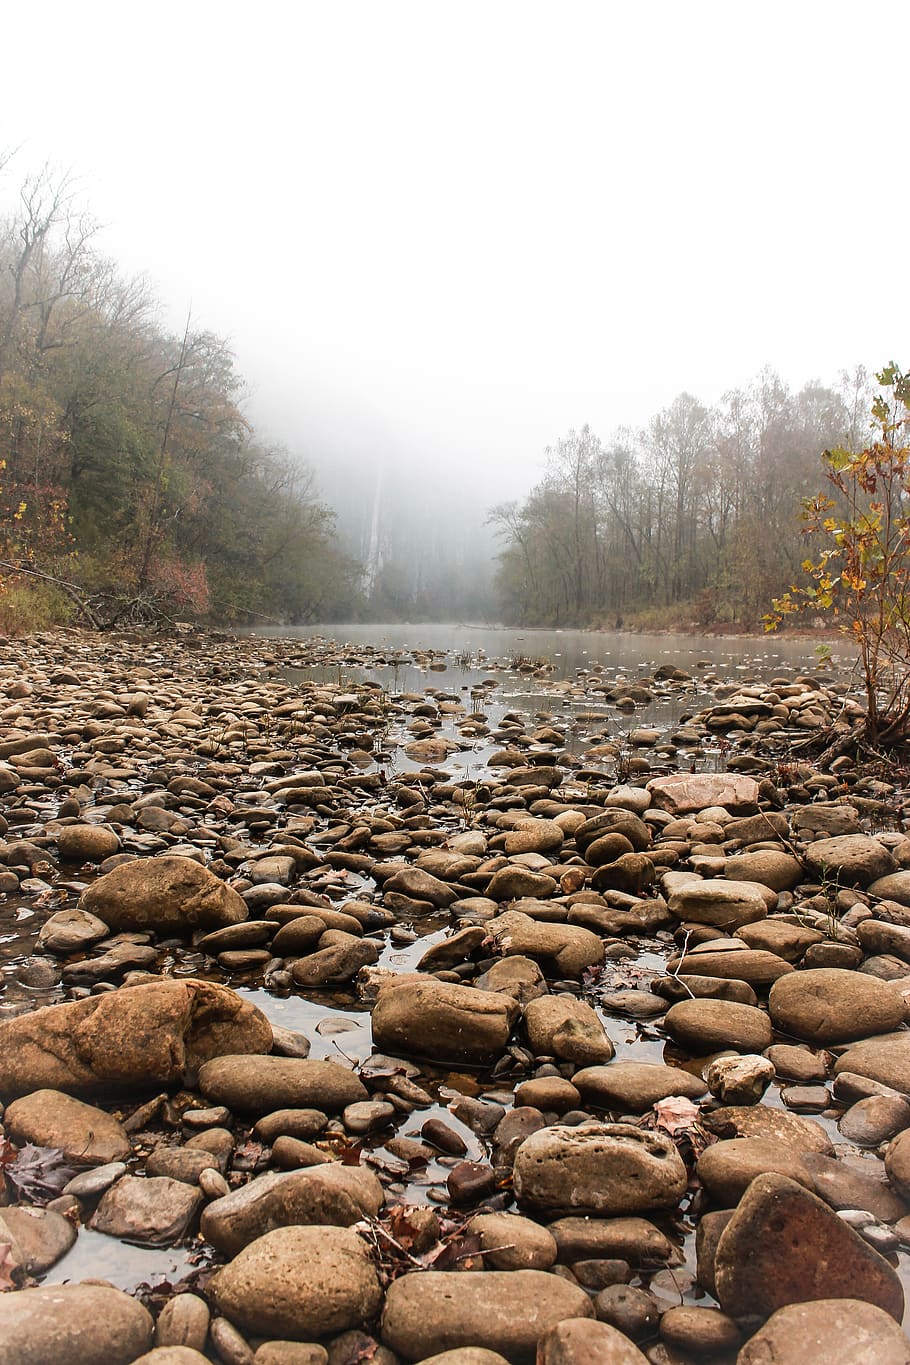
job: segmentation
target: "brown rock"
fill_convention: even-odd
[[[728,1001],[704,999],[678,1001],[666,1014],[664,1025],[669,1035],[686,1051],[699,1056],[729,1048],[746,1053],[760,1053],[772,1043],[772,1031],[770,1019],[761,1009]]]
[[[123,1160],[131,1154],[129,1138],[121,1123],[111,1115],[57,1090],[42,1089],[16,1100],[7,1107],[4,1116],[4,1125],[10,1137],[16,1142],[61,1149],[68,1160],[101,1164]]]
[[[534,1362],[537,1343],[548,1329],[567,1318],[593,1318],[593,1309],[585,1291],[553,1274],[532,1270],[482,1271],[459,1275],[435,1271],[403,1274],[388,1287],[382,1321],[382,1340],[407,1361],[420,1361],[435,1352],[473,1346],[497,1351],[518,1364]]]
[[[586,1067],[608,1062],[614,1057],[614,1048],[597,1014],[590,1005],[570,995],[545,995],[531,1001],[525,1006],[524,1014],[529,1043],[536,1055],[553,1056]]]
[[[797,972],[774,983],[769,995],[769,1009],[775,1029],[820,1046],[863,1039],[897,1029],[904,1021],[905,1005],[900,993],[889,983],[861,973],[831,968]]]
[[[425,1056],[432,1060],[482,1065],[498,1059],[506,1045],[519,1007],[510,995],[430,980],[406,978],[383,983],[372,1016],[373,1037],[376,1046],[397,1055]]]
[[[551,1328],[541,1339],[538,1346],[537,1365],[647,1365],[647,1357],[620,1331],[604,1322],[584,1319],[568,1319]]]
[[[0,1365],[100,1365],[129,1365],[152,1345],[153,1321],[147,1310],[132,1297],[110,1286],[86,1284],[43,1286],[0,1295]]]
[[[366,1243],[352,1229],[320,1226],[277,1228],[248,1245],[210,1280],[209,1291],[218,1309],[242,1330],[261,1336],[311,1341],[356,1327],[376,1316],[382,1300],[381,1288]]]
[[[247,906],[240,895],[194,859],[176,856],[135,859],[121,865],[92,883],[80,897],[79,907],[99,917],[114,931],[144,929],[172,933],[190,933],[198,929],[214,929],[248,919]]]
[[[78,1095],[105,1093],[119,1095],[156,1086],[192,1084],[201,1063],[224,1052],[264,1053],[271,1046],[272,1032],[265,1015],[226,986],[189,979],[155,981],[37,1010],[0,1023],[0,1098],[6,1101],[45,1088]]]
[[[284,1173],[267,1173],[207,1205],[202,1214],[201,1231],[206,1240],[226,1255],[235,1255],[244,1247],[276,1228],[292,1225],[309,1225],[347,1227],[366,1218],[376,1218],[384,1199],[383,1190],[376,1176],[367,1168],[331,1162],[323,1165],[302,1168]]]
[[[516,1150],[514,1166],[514,1188],[518,1205],[555,1213],[584,1212],[599,1216],[639,1213],[675,1205],[686,1189],[686,1171],[673,1143],[665,1135],[624,1124],[584,1124],[574,1127],[555,1125],[533,1134]]]
[[[899,1279],[891,1266],[821,1200],[784,1175],[762,1174],[754,1179],[719,1241],[715,1265],[717,1291],[722,1308],[734,1318],[767,1317],[783,1306],[819,1298],[858,1297],[883,1309],[899,1322],[903,1311],[903,1294]]]
[[[338,1063],[326,1060],[270,1056],[228,1055],[214,1058],[199,1068],[198,1086],[201,1092],[211,1103],[224,1105],[233,1110],[262,1116],[284,1108],[311,1108],[330,1113],[337,1113],[348,1105],[368,1098],[367,1091],[355,1073]]]
[[[854,1298],[831,1298],[785,1306],[776,1311],[767,1322],[742,1348],[737,1358],[737,1365],[833,1365],[910,1365],[910,1342],[888,1314],[871,1304]]]

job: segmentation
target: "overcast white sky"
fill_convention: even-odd
[[[0,194],[8,205],[19,172],[49,160],[78,174],[93,212],[106,224],[102,245],[129,270],[148,273],[177,327],[191,302],[195,319],[232,339],[257,425],[318,460],[321,445],[369,454],[374,429],[382,448],[484,474],[498,497],[537,474],[544,445],[587,421],[604,436],[618,423],[640,423],[684,388],[710,401],[770,363],[792,382],[833,377],[841,367],[908,359],[906,84],[910,5],[792,1],[628,3],[518,0],[333,0],[246,4],[161,0],[154,4],[52,2],[4,8],[0,146],[23,144]]]

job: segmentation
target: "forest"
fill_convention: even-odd
[[[490,515],[503,545],[497,581],[504,619],[523,624],[620,626],[631,622],[658,627],[680,624],[756,626],[774,595],[801,576],[805,547],[799,508],[820,486],[822,452],[831,447],[858,448],[865,442],[871,393],[870,377],[860,368],[831,388],[812,382],[795,394],[769,369],[748,387],[728,393],[717,407],[707,407],[685,392],[653,417],[644,430],[620,429],[605,443],[585,425],[548,449],[545,475],[524,501],[498,505]]]
[[[382,452],[338,453],[324,470],[258,436],[243,413],[243,383],[228,345],[189,317],[176,335],[162,325],[159,305],[144,279],[125,278],[98,248],[98,224],[80,207],[68,182],[44,171],[22,183],[17,211],[0,225],[0,622],[6,631],[69,619],[100,626],[183,618],[257,624],[356,619],[482,619],[548,626],[756,625],[773,597],[798,578],[803,554],[799,506],[818,487],[821,453],[833,446],[862,446],[872,388],[862,369],[828,387],[813,382],[794,393],[770,370],[710,408],[684,392],[640,430],[621,428],[604,441],[585,425],[547,449],[544,476],[525,498],[484,510],[481,496],[471,507],[427,464],[422,481],[383,468]],[[319,491],[328,482],[333,508]]]
[[[309,619],[349,611],[356,594],[357,568],[337,547],[332,513],[317,495],[312,469],[259,439],[242,413],[242,381],[226,344],[188,319],[181,335],[163,328],[155,298],[143,279],[125,279],[95,246],[99,227],[78,205],[69,184],[44,171],[22,183],[18,212],[0,225],[0,549],[5,595],[0,607],[7,630],[21,620],[32,626],[76,614],[99,626],[188,615],[220,621]]]

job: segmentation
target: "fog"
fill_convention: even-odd
[[[868,12],[848,3],[769,3],[758,9],[722,3],[619,5],[348,0],[338,4],[156,4],[154,11],[91,0],[77,6],[56,2],[6,14],[1,144],[20,149],[0,185],[2,207],[10,206],[21,174],[48,161],[74,172],[85,200],[104,225],[103,246],[126,270],[147,273],[177,330],[191,307],[194,319],[230,339],[248,388],[247,411],[258,428],[316,466],[326,498],[384,475],[449,493],[477,512],[506,497],[523,495],[540,474],[544,447],[586,422],[604,437],[620,423],[640,424],[683,389],[710,403],[769,364],[794,386],[863,362],[873,369],[901,351],[906,332],[907,272],[893,270],[890,252],[908,198],[901,150],[905,113],[899,60],[910,31],[907,6],[887,2]]]

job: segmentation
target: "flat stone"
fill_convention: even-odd
[[[532,1365],[539,1340],[552,1327],[567,1318],[594,1318],[591,1302],[584,1290],[550,1273],[535,1270],[481,1271],[459,1276],[433,1271],[405,1274],[389,1285],[382,1320],[382,1340],[405,1360],[422,1360],[436,1352],[474,1345],[496,1351],[520,1365]]]
[[[671,1038],[692,1055],[706,1055],[728,1048],[747,1053],[760,1053],[772,1043],[771,1022],[766,1014],[758,1008],[727,1001],[697,999],[680,1001],[671,1007],[664,1020],[664,1027]]]
[[[231,1256],[275,1228],[293,1225],[310,1225],[348,1227],[366,1218],[376,1218],[385,1198],[377,1177],[367,1168],[330,1162],[283,1173],[273,1172],[262,1175],[206,1206],[202,1214],[201,1231],[206,1240],[226,1255]]]
[[[42,1275],[66,1254],[76,1242],[77,1230],[69,1219],[52,1209],[14,1206],[0,1209],[0,1242],[10,1241],[15,1248],[16,1258],[30,1275]]]
[[[211,1102],[224,1105],[233,1111],[263,1115],[284,1108],[309,1108],[335,1114],[348,1105],[368,1098],[368,1093],[355,1073],[334,1061],[268,1056],[230,1055],[215,1058],[200,1067],[198,1082],[201,1093]]]
[[[657,1063],[630,1062],[614,1062],[610,1065],[587,1067],[575,1073],[572,1084],[576,1086],[585,1102],[597,1108],[625,1113],[644,1113],[660,1100],[675,1096],[682,1096],[696,1101],[708,1093],[708,1087],[701,1079],[680,1068]]]

